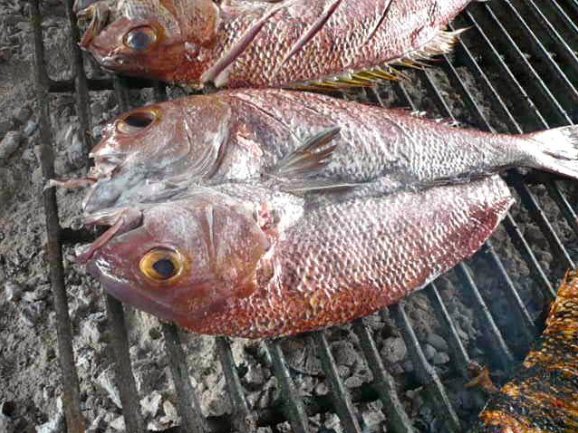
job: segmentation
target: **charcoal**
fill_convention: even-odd
[[[8,164],[8,160],[20,146],[22,141],[22,137],[20,133],[16,131],[8,131],[4,136],[0,142],[0,166]]]
[[[20,300],[22,296],[23,292],[22,287],[18,284],[12,281],[7,281],[4,285],[4,289],[5,295],[7,300],[11,302],[16,302]]]
[[[434,347],[437,351],[447,352],[449,348],[447,343],[444,338],[437,334],[433,333],[432,333],[428,335],[427,339],[427,343]]]
[[[402,338],[390,337],[383,342],[383,346],[380,352],[382,357],[391,364],[395,363],[400,362],[406,358],[407,354],[407,349],[404,341]]]

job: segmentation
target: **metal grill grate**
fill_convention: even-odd
[[[443,57],[436,68],[414,73],[412,83],[386,83],[377,89],[352,96],[376,103],[410,107],[414,110],[426,110],[441,117],[464,121],[486,131],[518,133],[570,124],[577,117],[578,97],[578,0],[495,0],[488,3],[474,3],[456,20],[455,27],[470,27],[454,55]],[[470,263],[458,265],[449,277],[459,286],[476,314],[477,327],[484,333],[485,358],[493,369],[507,373],[524,354],[542,326],[541,317],[527,306],[538,289],[546,302],[554,298],[554,286],[565,268],[573,267],[576,250],[567,249],[542,206],[545,199],[555,202],[562,218],[577,237],[578,233],[576,214],[564,191],[572,186],[551,176],[513,171],[507,174],[507,182],[517,194],[521,205],[505,219],[502,227],[530,272],[531,282],[521,282],[520,275],[510,273],[501,254],[500,241],[489,241]],[[234,413],[217,419],[203,419],[196,393],[190,382],[179,332],[174,325],[163,325],[163,334],[181,419],[180,432],[255,431],[257,426],[274,425],[287,420],[295,433],[312,431],[308,417],[321,412],[337,413],[344,432],[363,432],[356,404],[361,401],[382,400],[389,432],[406,433],[431,430],[412,425],[398,393],[402,387],[385,368],[371,329],[362,319],[352,325],[361,351],[372,372],[373,382],[358,389],[348,390],[340,377],[325,331],[312,333],[311,340],[319,351],[323,371],[330,388],[330,400],[303,399],[297,390],[279,340],[265,342],[265,351],[281,391],[279,404],[269,409],[254,412],[248,404],[227,338],[217,338],[217,347]],[[450,396],[447,384],[457,381],[464,384],[472,356],[468,353],[448,308],[442,289],[435,283],[425,290],[430,306],[445,330],[451,356],[451,372],[442,376],[428,361],[403,301],[388,310],[399,328],[415,370],[413,379],[429,392],[431,404],[443,422],[434,431],[464,432],[475,413],[464,413]],[[75,92],[78,118],[83,131],[90,131],[89,92],[114,88],[121,111],[129,109],[127,93],[128,88],[154,87],[156,100],[166,99],[165,87],[142,80],[108,79],[88,79],[77,43],[79,33],[72,10],[73,0],[65,0],[69,21],[74,80],[55,82],[48,77],[45,65],[39,0],[30,0],[35,47],[35,68],[40,119],[42,172],[47,179],[55,175],[51,151],[52,133],[48,115],[50,92]],[[60,362],[63,373],[64,404],[68,433],[84,432],[79,385],[72,348],[72,332],[68,311],[61,252],[63,243],[85,242],[90,234],[60,228],[54,189],[43,192],[48,239],[47,256],[57,318]],[[122,304],[107,296],[106,305],[114,355],[117,380],[127,431],[133,433],[145,431],[129,354],[129,345]],[[553,269],[544,269],[535,255],[532,243],[523,235],[518,219],[521,213],[527,213],[539,228],[557,262]],[[501,294],[512,317],[504,319],[494,305],[496,294]],[[478,283],[483,272],[494,275],[493,290]],[[83,138],[86,154],[92,144],[87,133]],[[482,106],[480,98],[490,102],[490,112]]]

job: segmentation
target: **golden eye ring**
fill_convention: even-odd
[[[140,26],[130,30],[125,36],[123,41],[125,46],[135,51],[140,52],[145,51],[151,47],[157,42],[158,38],[157,33],[155,29],[149,26]]]
[[[159,247],[151,250],[144,255],[140,261],[139,266],[140,272],[148,279],[152,281],[165,283],[173,281],[179,277],[183,271],[184,265],[183,258],[179,252],[168,248]]]
[[[142,131],[146,129],[154,123],[158,118],[158,116],[156,112],[152,110],[141,110],[129,113],[117,122],[117,129],[120,133],[127,134],[135,134]]]

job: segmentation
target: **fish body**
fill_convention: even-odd
[[[293,193],[324,192],[318,199],[390,194],[399,191],[413,191],[440,184],[461,183],[517,166],[539,168],[578,179],[578,128],[570,127],[524,135],[501,135],[452,127],[446,122],[438,122],[415,116],[404,110],[392,110],[339,100],[316,94],[269,89],[227,91],[208,96],[196,96],[140,108],[123,115],[108,127],[101,142],[92,150],[95,166],[89,177],[95,182],[85,202],[85,210],[88,215],[107,209],[134,203],[164,200],[192,186],[234,182],[250,182]]]
[[[382,70],[386,65],[411,64],[450,51],[457,33],[445,32],[444,27],[472,0],[316,0],[246,1],[230,0],[217,3],[209,0],[124,0],[111,7],[106,0],[96,2],[79,0],[76,5],[89,5],[80,13],[93,19],[81,44],[105,67],[117,72],[200,87],[210,83],[218,87],[273,87],[329,81],[336,86],[338,77],[344,85],[364,85],[378,77],[392,78],[396,73]]]
[[[481,422],[472,432],[479,433],[569,433],[578,431],[578,403],[576,399],[578,392],[578,274],[572,270],[560,288],[556,299],[551,308],[544,333],[534,349],[529,353],[522,367],[513,380],[505,385],[490,401],[480,416]]]
[[[442,186],[416,192],[402,192],[386,196],[358,197],[335,203],[312,204],[302,197],[249,185],[227,184],[190,191],[187,197],[169,202],[142,206],[135,227],[116,235],[87,258],[89,272],[102,283],[105,289],[121,300],[198,333],[256,338],[289,335],[344,323],[384,308],[425,285],[476,251],[495,229],[513,201],[508,189],[498,176],[465,184]]]

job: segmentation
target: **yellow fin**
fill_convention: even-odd
[[[422,70],[430,66],[427,62],[436,56],[450,53],[458,39],[459,35],[468,29],[460,29],[455,31],[450,31],[440,30],[428,43],[416,50],[408,53],[397,59],[392,60],[382,67],[376,67],[365,70],[353,72],[347,72],[342,75],[327,79],[296,84],[288,87],[293,89],[310,90],[343,90],[349,88],[373,87],[380,81],[385,80],[387,81],[405,79],[409,79],[408,75],[394,66],[398,66]]]

